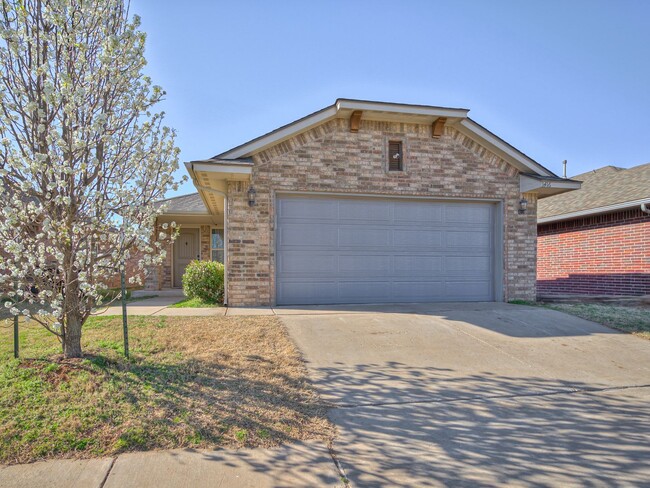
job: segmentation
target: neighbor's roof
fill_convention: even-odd
[[[250,157],[254,154],[306,131],[335,118],[349,118],[353,112],[362,112],[361,118],[367,120],[382,120],[409,121],[427,125],[440,118],[444,118],[459,131],[503,158],[522,172],[557,179],[554,173],[468,117],[468,109],[433,106],[348,99],[337,99],[334,104],[288,124],[202,162],[213,162],[223,164],[224,161],[239,160]]]
[[[580,189],[540,200],[538,204],[538,223],[544,223],[607,212],[637,206],[643,203],[650,203],[650,163],[627,169],[613,166],[607,166],[578,175],[572,178],[583,182]]]
[[[165,214],[203,214],[208,215],[209,213],[198,192],[174,197],[156,202],[159,205],[166,204]]]

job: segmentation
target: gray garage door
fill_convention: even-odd
[[[277,304],[323,304],[450,301],[491,301],[494,297],[494,221],[495,205],[482,202],[436,202],[411,199],[387,199],[296,196],[282,196],[277,200],[277,282]]]

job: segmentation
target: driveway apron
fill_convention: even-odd
[[[340,430],[333,449],[353,486],[536,485],[582,485],[643,484],[650,478],[650,342],[575,317],[542,308],[493,303],[288,308],[275,308],[305,357],[312,378],[325,401],[332,405],[331,417]]]

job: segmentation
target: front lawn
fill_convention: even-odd
[[[169,306],[172,308],[206,308],[221,307],[222,305],[221,303],[205,301],[199,298],[195,297],[196,298],[186,298]]]
[[[20,325],[21,362],[13,359],[11,321],[0,321],[0,463],[22,463],[50,457],[89,457],[111,455],[124,451],[189,447],[197,448],[270,446],[312,438],[329,439],[333,434],[333,427],[326,418],[326,411],[308,380],[306,370],[298,351],[276,317],[130,317],[130,360],[124,359],[122,353],[122,325],[120,317],[92,317],[85,328],[83,340],[86,358],[79,360],[62,360],[57,339],[33,323]]]
[[[567,313],[620,330],[625,332],[632,333],[646,339],[650,339],[650,308],[642,306],[624,306],[616,304],[602,303],[545,303],[543,305],[549,308]]]

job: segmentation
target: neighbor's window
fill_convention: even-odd
[[[401,141],[389,141],[388,146],[388,171],[403,171],[403,149]]]
[[[211,234],[211,260],[223,263],[224,261],[224,233],[223,229],[212,229]]]

